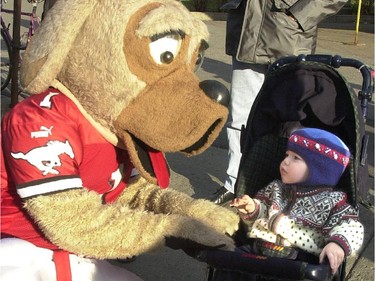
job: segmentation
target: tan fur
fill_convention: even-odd
[[[166,236],[173,236],[187,238],[209,246],[226,245],[224,249],[233,249],[233,242],[226,234],[232,234],[237,228],[240,219],[230,211],[203,200],[195,200],[174,190],[161,190],[154,185],[158,180],[147,171],[140,158],[134,137],[138,138],[146,147],[163,152],[182,152],[189,155],[194,155],[203,151],[213,142],[225,124],[227,112],[226,108],[207,97],[199,86],[199,81],[193,70],[201,42],[208,39],[207,29],[203,23],[193,17],[179,1],[169,0],[59,0],[51,10],[33,38],[24,56],[21,71],[22,86],[30,93],[37,94],[52,85],[57,88],[74,102],[82,113],[111,144],[127,149],[133,163],[143,177],[130,184],[114,203],[104,206],[99,195],[84,188],[30,199],[26,200],[25,208],[35,220],[48,239],[63,249],[81,255],[103,259],[130,257],[163,247]],[[170,64],[157,64],[149,53],[152,36],[172,31],[177,30],[184,33],[178,54]]]
[[[138,208],[153,212],[157,214],[177,214],[191,217],[200,221],[207,225],[212,227],[221,233],[225,233],[232,235],[237,229],[237,224],[233,224],[233,222],[238,222],[239,218],[235,213],[206,200],[200,199],[194,199],[189,196],[172,189],[161,190],[160,188],[152,184],[147,183],[144,179],[140,178],[128,188],[127,192],[123,193],[119,200],[123,205],[128,205],[132,208]]]
[[[100,196],[93,192],[89,192],[85,189],[69,191],[48,196],[40,196],[36,198],[27,200],[25,208],[39,224],[47,237],[55,244],[74,253],[100,259],[129,257],[139,255],[145,252],[154,251],[164,246],[166,236],[171,236],[187,238],[209,246],[226,245],[223,249],[232,250],[234,245],[231,239],[222,234],[226,232],[232,235],[239,218],[230,211],[203,200],[194,200],[185,195],[172,190],[164,191],[141,180],[134,183],[129,187],[129,192],[125,192],[121,199],[112,204],[102,206]],[[214,224],[212,221],[220,216],[221,224]]]
[[[48,13],[45,21],[50,23],[44,27],[39,29],[33,37],[23,59],[21,71],[21,83],[29,93],[38,93],[48,88],[53,79],[57,76],[65,60],[67,54],[70,50],[83,23],[91,12],[98,0],[83,0],[79,1],[70,1],[68,10],[66,1],[57,1],[53,8],[54,12]],[[43,44],[38,43],[43,41]]]

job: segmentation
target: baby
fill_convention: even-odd
[[[349,161],[350,153],[348,147],[335,135],[323,130],[311,128],[305,128],[294,131],[288,141],[286,155],[280,166],[281,180],[275,180],[261,190],[252,198],[247,195],[235,199],[231,202],[231,206],[236,207],[241,217],[249,226],[248,236],[255,242],[246,250],[269,256],[276,256],[294,259],[301,253],[306,252],[318,256],[320,264],[327,257],[334,275],[346,256],[358,251],[363,244],[364,229],[358,218],[358,210],[348,203],[346,193],[335,189],[337,184]]]

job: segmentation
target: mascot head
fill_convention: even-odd
[[[202,59],[202,54],[207,46],[208,33],[204,23],[195,18],[179,1],[169,0],[120,0],[59,0],[48,13],[25,53],[21,70],[21,82],[26,92],[37,94],[52,86],[57,87],[74,101],[83,113],[105,138],[115,145],[126,148],[134,165],[145,178],[151,182],[160,184],[157,175],[157,165],[165,161],[163,152],[182,152],[188,155],[194,155],[203,151],[210,145],[218,135],[226,121],[228,96],[224,86],[214,81],[199,81],[194,71]]]

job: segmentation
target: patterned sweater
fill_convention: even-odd
[[[329,242],[334,242],[340,245],[347,255],[357,252],[363,244],[364,230],[363,226],[358,219],[358,211],[346,202],[347,196],[344,192],[338,191],[334,191],[332,187],[305,187],[293,185],[284,185],[280,180],[275,180],[266,187],[260,190],[253,198],[256,206],[253,212],[243,218],[250,225],[248,236],[252,238],[259,238],[283,246],[293,246],[304,250],[313,254],[319,255],[325,245]]]

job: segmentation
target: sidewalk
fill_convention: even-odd
[[[200,155],[191,158],[187,158],[179,154],[168,154],[167,158],[171,168],[171,187],[186,193],[195,198],[206,198],[222,186],[227,163],[227,143],[225,130],[223,130],[213,146]],[[196,281],[205,280],[205,273],[206,265],[191,258],[181,251],[174,251],[166,247],[161,252],[140,256],[135,261],[123,266],[137,274],[146,281]],[[361,32],[359,37],[362,45],[353,45],[354,35],[354,30],[341,29],[342,25],[332,24],[319,29],[318,46],[317,53],[338,55],[358,59],[374,67],[374,37],[373,32]],[[221,20],[208,20],[207,24],[211,35],[205,61],[198,75],[202,80],[209,79],[215,79],[223,83],[229,88],[230,82],[231,58],[225,55],[224,49],[225,31],[225,22]],[[362,252],[357,256],[348,258],[347,271],[347,281],[362,281],[374,280],[374,215],[373,210],[369,210],[360,206],[361,218],[366,230],[365,241]],[[369,171],[371,176],[370,183],[373,200],[374,174],[374,105],[372,101],[369,108],[366,130],[370,137],[370,142],[368,154],[370,162]],[[351,70],[342,70],[343,75],[348,78],[354,88],[358,89],[360,82],[360,77]],[[2,114],[8,110],[10,99],[1,95],[1,104]],[[365,30],[373,28],[373,26],[367,26]]]

